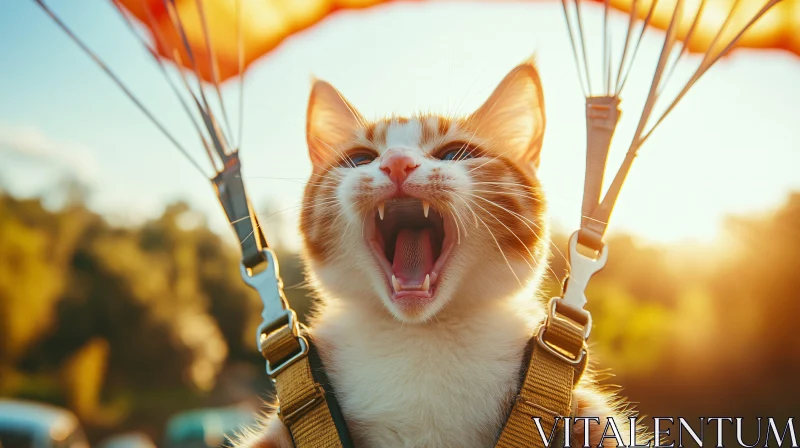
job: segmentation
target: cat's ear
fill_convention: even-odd
[[[476,129],[476,133],[490,140],[490,144],[506,156],[521,163],[538,167],[545,126],[545,115],[543,94],[539,75],[531,59],[514,68],[501,82],[484,104],[468,118],[468,123]]]
[[[307,123],[306,127],[310,158],[315,167],[319,167],[341,157],[341,146],[355,137],[356,130],[361,126],[363,119],[357,110],[329,83],[319,80],[314,80],[307,111]]]

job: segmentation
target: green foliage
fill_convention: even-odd
[[[132,228],[112,226],[78,202],[59,211],[47,211],[39,200],[20,200],[0,195],[0,311],[0,395],[28,397],[69,406],[91,425],[113,425],[157,409],[164,417],[201,399],[214,389],[219,373],[230,364],[261,362],[251,343],[261,307],[257,296],[239,280],[237,253],[206,227],[184,203],[171,206],[157,219]]]

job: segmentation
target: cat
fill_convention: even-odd
[[[550,256],[545,200],[537,174],[545,125],[544,96],[537,68],[530,59],[514,68],[478,110],[464,118],[424,115],[367,121],[331,84],[315,80],[308,105],[307,138],[313,170],[305,190],[300,224],[308,279],[318,298],[310,327],[355,442],[358,447],[493,447],[515,397],[526,344],[545,317],[544,303],[537,293]],[[588,372],[576,388],[577,416],[601,417],[601,425],[591,424],[589,438],[593,447],[601,441],[606,416],[614,418],[626,440],[628,412],[617,398],[597,387]],[[268,415],[260,424],[240,436],[237,448],[292,447],[290,433],[275,415]],[[584,442],[584,426],[575,424],[574,440]],[[605,446],[614,445],[614,439],[604,439]]]

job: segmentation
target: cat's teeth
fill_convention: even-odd
[[[382,202],[378,205],[378,211],[380,219],[381,220],[385,219],[384,218],[385,204],[386,203]]]
[[[427,218],[429,213],[430,203],[427,201],[422,201],[423,209],[424,216]]]
[[[396,276],[394,275],[392,275],[392,282],[395,292],[398,292],[402,290],[401,286],[396,278]]]
[[[426,276],[421,288],[424,291],[429,291],[430,287],[430,275],[428,274],[426,274]]]

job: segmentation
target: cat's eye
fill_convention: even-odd
[[[356,151],[348,154],[346,160],[343,161],[341,165],[345,167],[355,167],[367,165],[376,159],[376,155],[370,152],[364,151]]]
[[[438,159],[447,161],[462,160],[477,157],[477,149],[467,143],[458,142],[449,144],[440,150],[438,152]]]

